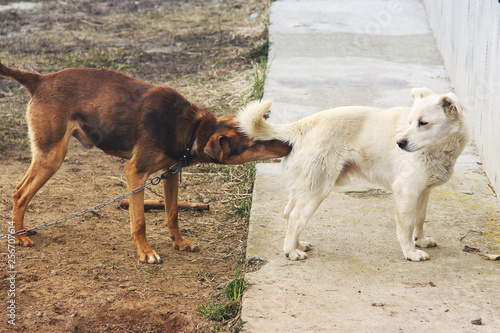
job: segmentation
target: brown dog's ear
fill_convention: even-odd
[[[230,140],[227,136],[217,133],[212,136],[207,144],[204,149],[204,152],[211,157],[221,163],[223,163],[225,159],[230,153]]]
[[[458,98],[455,94],[451,93],[448,93],[441,98],[441,102],[445,115],[450,118],[456,118],[460,115],[459,114],[463,109],[463,107]]]

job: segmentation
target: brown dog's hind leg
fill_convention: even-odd
[[[25,212],[30,201],[41,187],[55,174],[62,164],[67,151],[67,138],[64,138],[48,152],[42,152],[33,147],[32,161],[30,167],[20,183],[14,190],[13,199],[13,209],[12,218],[14,222],[16,232],[20,230],[24,229],[23,223]],[[34,242],[30,240],[26,233],[15,237],[15,244],[20,245],[25,247],[34,245]]]
[[[145,263],[158,264],[162,262],[160,257],[150,246],[146,238],[146,232],[144,208],[144,191],[139,191],[141,192],[135,193],[130,196],[129,207],[131,227],[131,235],[136,245],[140,262]],[[139,173],[133,159],[127,163],[125,167],[125,171],[128,191],[131,191],[138,187],[144,185],[149,175],[148,173]]]
[[[178,194],[179,174],[176,174],[163,180],[164,192],[164,199],[166,215],[166,224],[171,238],[173,242],[174,248],[185,251],[197,252],[199,249],[194,243],[182,237],[178,224]]]

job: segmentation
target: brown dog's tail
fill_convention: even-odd
[[[6,66],[0,63],[0,76],[12,79],[18,82],[25,87],[26,87],[31,95],[34,95],[40,81],[41,75],[34,73],[12,68]]]

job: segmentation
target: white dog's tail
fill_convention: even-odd
[[[252,102],[247,105],[238,113],[237,118],[241,131],[253,139],[264,141],[269,140],[278,140],[290,143],[293,141],[294,135],[290,135],[289,125],[285,124],[275,124],[267,122],[263,117],[270,108],[272,104],[272,100],[263,100]]]

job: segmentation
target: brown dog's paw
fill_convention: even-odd
[[[15,245],[19,245],[23,247],[31,247],[35,246],[35,243],[27,236],[23,234],[24,235],[15,236]]]
[[[139,260],[141,263],[156,264],[160,264],[163,262],[162,261],[159,255],[154,250],[150,250],[145,252],[139,253]]]
[[[199,252],[199,247],[192,242],[186,239],[181,239],[183,240],[174,240],[173,245],[175,249],[188,252]]]

